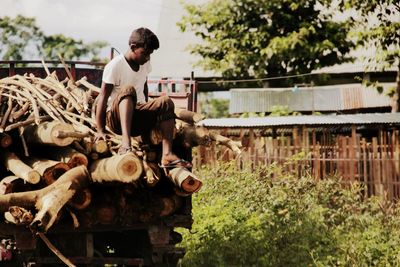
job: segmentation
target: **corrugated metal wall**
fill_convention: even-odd
[[[390,98],[383,94],[379,94],[375,89],[365,87],[361,84],[343,84],[345,85],[325,86],[321,86],[302,88],[297,89],[293,88],[260,88],[230,89],[231,97],[229,110],[231,114],[235,113],[252,112],[271,112],[274,106],[288,106],[291,111],[335,111],[356,109],[376,107],[390,107]],[[384,87],[394,86],[394,83],[385,83]]]

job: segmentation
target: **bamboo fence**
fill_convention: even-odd
[[[223,161],[236,160],[239,167],[249,163],[253,167],[260,165],[280,164],[288,171],[294,172],[298,176],[302,175],[306,172],[310,172],[317,180],[334,175],[340,177],[345,184],[357,181],[366,185],[365,195],[381,195],[386,194],[389,199],[400,199],[400,140],[398,128],[390,129],[379,128],[359,133],[353,125],[347,133],[334,133],[329,129],[317,129],[302,127],[296,127],[279,135],[271,136],[265,136],[252,129],[246,131],[242,130],[235,136],[230,135],[228,130],[220,130],[221,134],[242,142],[243,146],[241,156],[235,158],[234,154],[228,149],[212,145],[208,147],[200,146],[194,154],[193,160],[195,167],[206,164],[214,166]]]

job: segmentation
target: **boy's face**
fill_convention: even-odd
[[[135,61],[141,65],[145,64],[146,62],[150,60],[150,56],[153,52],[153,50],[148,50],[142,47],[132,46],[131,48],[133,53],[134,59]]]

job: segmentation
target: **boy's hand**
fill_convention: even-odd
[[[110,136],[105,133],[101,131],[99,131],[95,134],[95,138],[94,141],[96,142],[100,140],[104,140],[106,141],[109,137]]]

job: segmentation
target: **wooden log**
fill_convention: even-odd
[[[43,144],[51,145],[56,146],[66,146],[72,143],[76,139],[72,137],[56,137],[60,130],[61,131],[71,132],[75,130],[71,124],[61,123],[57,121],[52,121],[50,122],[44,122],[38,125],[30,125],[25,128],[24,134],[26,139],[28,143]]]
[[[9,147],[12,143],[12,139],[11,136],[5,133],[0,133],[0,146],[4,148],[5,148]]]
[[[104,225],[115,223],[116,215],[117,215],[117,211],[115,207],[111,205],[104,205],[96,208],[96,212],[95,216],[96,218],[96,222],[102,224],[106,224]]]
[[[25,102],[23,106],[17,111],[11,114],[11,117],[13,121],[16,121],[17,120],[27,112],[30,106],[30,103],[29,102]]]
[[[22,178],[12,175],[10,176],[4,177],[0,182],[0,195],[9,194],[9,193],[18,192],[28,191],[32,189],[31,188],[30,184],[25,182]]]
[[[184,109],[179,108],[175,108],[175,114],[177,118],[185,122],[192,124],[196,123],[206,118],[205,117],[205,116],[199,113],[198,113]]]
[[[54,183],[40,190],[18,193],[13,193],[0,196],[0,211],[5,212],[12,206],[22,207],[28,209],[36,208],[38,212],[35,217],[30,226],[34,231],[47,231],[54,223],[61,208],[75,195],[76,191],[87,187],[90,180],[88,171],[83,165],[70,170],[65,173]]]
[[[92,151],[98,153],[102,154],[108,152],[109,150],[109,148],[107,142],[104,140],[99,140],[95,142],[94,142],[92,147]]]
[[[161,169],[159,167],[156,163],[148,162],[147,163],[144,159],[143,163],[143,167],[145,175],[144,178],[148,186],[153,187],[158,183],[161,177],[162,173]]]
[[[12,108],[13,110],[13,104],[12,99],[10,96],[8,99],[7,109],[1,121],[0,128],[0,132],[4,132],[4,129],[11,113]]]
[[[210,146],[212,140],[209,134],[209,130],[206,128],[201,126],[199,127],[189,125],[185,125],[181,130],[179,133],[183,138],[183,145],[188,148],[194,147],[199,145]]]
[[[91,176],[93,181],[101,183],[102,182],[117,181],[125,183],[129,183],[137,181],[140,177],[143,171],[142,161],[133,153],[127,153],[123,155],[116,155],[106,158],[100,159],[95,161],[91,164],[90,169]]]
[[[30,117],[24,121],[20,121],[9,125],[5,128],[5,132],[10,131],[17,128],[22,127],[24,127],[37,121],[41,122],[46,121],[51,119],[51,117],[47,115],[39,117],[36,118],[32,117],[32,118]]]
[[[78,132],[74,130],[75,131],[55,131],[54,136],[57,138],[65,138],[69,137],[79,139],[86,137],[90,135],[90,133],[86,132]]]
[[[88,82],[87,83],[87,79],[86,77],[82,77],[81,79],[76,82],[76,83],[78,86],[82,84],[83,85],[89,89],[90,90],[98,94],[100,93],[100,88],[97,87]]]
[[[177,186],[186,192],[191,193],[197,192],[201,187],[202,185],[202,181],[191,172],[185,168],[181,167],[177,167],[179,168],[174,168],[170,170],[167,177],[169,177],[172,182]]]
[[[169,197],[164,197],[161,199],[163,206],[160,216],[168,216],[172,214],[176,211],[181,207],[183,202],[181,197],[177,196],[178,195],[174,195]]]
[[[67,163],[56,161],[44,159],[39,159],[30,157],[27,163],[34,169],[38,171],[42,177],[43,182],[47,185],[54,183],[57,179],[71,168]],[[76,192],[73,198],[70,202],[70,205],[76,209],[83,209],[87,207],[91,202],[91,193],[89,189],[83,189],[85,190],[80,190]]]
[[[7,222],[12,223],[18,225],[28,225],[32,222],[34,217],[33,216],[31,212],[23,208],[15,206],[11,206],[13,207],[10,207],[8,212],[5,212],[4,216]]]
[[[92,199],[92,194],[90,190],[91,189],[86,188],[77,192],[69,203],[69,205],[78,210],[82,210],[87,208],[91,203]]]
[[[39,158],[29,157],[31,158],[27,159],[27,163],[31,168],[35,170],[42,176],[42,180],[44,181],[46,185],[49,185],[56,181],[59,177],[71,168],[68,164],[61,162],[52,160],[44,159],[37,159]]]
[[[240,155],[241,153],[241,149],[242,145],[240,141],[234,141],[229,138],[226,137],[214,132],[210,132],[210,138],[215,141],[217,145],[223,145],[231,149],[236,155]]]
[[[90,155],[92,153],[98,153],[103,154],[109,152],[109,147],[106,140],[99,140],[95,142],[94,141],[92,138],[87,137],[82,140],[81,145],[84,148],[85,152],[86,155]]]
[[[70,168],[73,168],[77,166],[83,165],[87,167],[88,165],[88,159],[86,155],[77,151],[71,147],[67,146],[68,147],[53,147],[50,149],[46,149],[45,151],[46,157],[56,161],[67,163]],[[44,156],[44,154],[42,153],[38,155]]]
[[[189,193],[178,187],[174,187],[174,193],[178,196],[182,197],[186,197],[192,195],[192,193]]]
[[[34,170],[22,161],[15,153],[4,150],[1,154],[1,159],[6,168],[11,171],[14,175],[23,179],[27,182],[32,184],[36,184],[39,183],[40,179],[40,174],[35,170]]]

